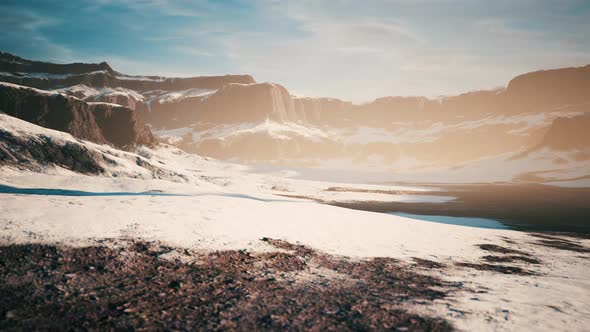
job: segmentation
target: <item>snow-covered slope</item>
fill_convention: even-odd
[[[165,178],[172,181],[186,182],[186,176],[164,165],[158,160],[150,160],[153,153],[149,148],[141,147],[137,149],[138,154],[115,149],[109,146],[94,143],[76,138],[69,134],[64,132],[44,128],[8,115],[0,113],[0,165],[22,171],[51,172],[59,173],[65,170],[78,173],[109,176],[115,177],[122,176],[134,178]],[[180,153],[177,149],[169,147],[161,147],[164,149],[168,148]]]
[[[290,197],[309,196],[326,200],[392,201],[401,195],[326,191],[328,187],[339,186],[368,191],[386,190],[409,194],[428,194],[429,189],[408,187],[342,184],[295,180],[269,175],[248,174],[245,167],[208,160],[165,145],[156,149],[139,148],[134,154],[77,139],[68,134],[43,128],[0,113],[0,191],[7,187],[12,193],[0,193],[0,244],[43,243],[80,246],[103,244],[107,237],[114,244],[125,239],[159,241],[169,246],[206,251],[232,249],[265,252],[277,250],[259,239],[267,237],[303,244],[330,254],[352,256],[356,259],[371,257],[392,257],[409,269],[416,269],[413,259],[419,258],[444,264],[443,270],[420,272],[437,274],[445,280],[463,286],[448,298],[432,302],[409,302],[404,309],[450,320],[459,329],[519,330],[524,328],[582,330],[589,322],[585,311],[590,303],[589,261],[585,257],[535,244],[538,238],[523,232],[474,228],[419,221],[391,215],[345,209]],[[490,253],[479,249],[480,244],[512,246],[517,250],[533,253],[543,264],[535,265],[519,264],[520,268],[534,271],[533,275],[505,274],[457,266],[456,263],[479,264],[481,257]],[[590,240],[579,240],[580,245],[589,246]],[[76,165],[96,166],[96,173],[90,167],[80,168]],[[556,311],[554,307],[567,309]]]

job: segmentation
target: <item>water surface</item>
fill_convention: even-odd
[[[387,213],[393,215],[394,215],[417,220],[424,221],[456,225],[472,227],[494,229],[510,229],[510,227],[497,220],[489,219],[485,218],[467,217],[437,216],[439,215],[423,215],[398,212]]]

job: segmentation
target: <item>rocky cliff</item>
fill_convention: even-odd
[[[554,120],[544,136],[537,148],[546,147],[555,150],[577,150],[590,149],[590,113],[586,113],[582,115],[569,118],[565,117],[560,117]]]
[[[171,78],[156,76],[130,76],[115,71],[105,62],[97,64],[80,63],[64,64],[56,64],[45,62],[27,60],[5,52],[0,52],[0,80],[7,82],[43,89],[56,89],[81,84],[91,87],[120,87],[135,90],[182,90],[192,88],[217,89],[229,83],[254,83],[253,78],[249,75],[201,76],[203,77]]]
[[[150,146],[154,145],[156,141],[148,127],[136,116],[136,112],[132,109],[114,104],[102,103],[92,103],[90,108],[94,116],[94,118],[104,138],[115,146],[129,149],[137,145],[141,145]]]
[[[504,88],[471,92],[438,98],[388,96],[363,104],[357,104],[332,98],[293,97],[286,88],[276,83],[256,83],[250,75],[235,75],[183,78],[170,78],[154,76],[129,76],[116,71],[105,63],[57,65],[26,60],[4,53],[0,57],[0,80],[44,88],[57,93],[73,96],[87,102],[99,102],[121,105],[135,112],[122,111],[115,105],[90,107],[103,139],[122,145],[124,141],[150,141],[149,136],[127,116],[133,114],[152,128],[158,137],[192,152],[221,158],[258,159],[302,158],[342,158],[358,160],[379,160],[383,163],[393,163],[404,159],[430,165],[459,163],[531,148],[539,144],[556,117],[570,118],[590,110],[590,66],[533,72],[517,76]],[[122,133],[119,127],[105,128],[110,121],[127,123],[133,129],[131,133]],[[570,134],[560,129],[552,136],[566,136]],[[93,129],[89,128],[79,135],[92,136]]]
[[[94,142],[103,144],[107,142],[95,120],[89,105],[81,100],[60,94],[35,89],[12,84],[0,83],[0,109],[5,113],[9,115],[38,125],[44,127],[69,133],[78,138]]]
[[[54,92],[49,92],[7,83],[0,83],[0,110],[9,115],[44,127],[69,133],[78,138],[101,144],[109,143],[120,148],[131,148],[137,145],[152,145],[156,143],[150,131],[137,117],[135,112],[128,108],[113,104],[89,104],[79,99]]]

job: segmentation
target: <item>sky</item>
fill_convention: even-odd
[[[250,74],[259,82],[277,82],[296,95],[332,97],[361,102],[392,95],[422,95],[431,97],[505,86],[515,75],[536,70],[590,64],[590,0],[301,0],[297,1],[281,0],[66,0],[1,0],[0,5],[0,49],[30,59],[57,62],[107,62],[116,70],[124,73],[187,77],[205,75]]]

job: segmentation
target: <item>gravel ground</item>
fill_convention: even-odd
[[[205,253],[169,247],[153,242],[103,240],[98,246],[78,247],[33,244],[0,246],[0,330],[107,330],[111,329],[194,330],[400,330],[449,331],[453,327],[445,320],[417,315],[403,310],[403,304],[412,301],[425,303],[444,298],[457,286],[434,277],[421,274],[392,258],[378,258],[359,260],[328,255],[303,246],[266,238],[262,239],[276,248],[276,252],[254,253],[233,250]],[[432,268],[428,261],[416,261],[421,268]]]

